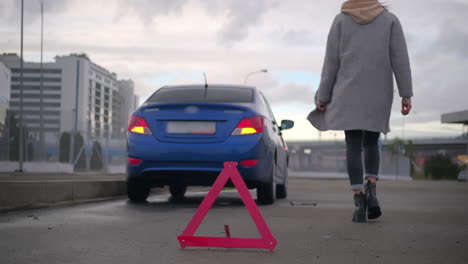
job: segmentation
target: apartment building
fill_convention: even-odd
[[[120,87],[117,75],[93,62],[84,54],[73,54],[65,56],[56,56],[54,62],[44,63],[42,73],[38,62],[23,62],[22,92],[20,88],[21,81],[20,64],[20,58],[15,54],[2,54],[0,59],[11,71],[10,109],[19,115],[21,108],[23,112],[23,121],[30,137],[39,141],[39,131],[43,130],[46,143],[56,143],[61,133],[75,130],[83,135],[86,139],[121,139],[128,120],[127,112],[133,112],[135,108],[134,86],[132,80],[122,81],[124,87]],[[41,100],[41,86],[43,95]]]
[[[10,110],[15,113],[19,121],[21,108],[23,115],[23,122],[28,131],[29,136],[33,138],[39,139],[39,132],[41,128],[49,140],[54,140],[60,132],[60,117],[62,93],[62,69],[54,63],[44,63],[42,73],[41,72],[39,63],[32,63],[24,62],[22,80],[23,90],[20,89],[21,84],[20,59],[16,54],[2,54],[0,59],[11,71]],[[41,97],[41,82],[42,84],[42,100]]]

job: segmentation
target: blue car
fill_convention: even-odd
[[[294,121],[284,120],[278,125],[264,95],[254,87],[235,85],[184,85],[182,86],[166,86],[159,89],[139,108],[135,112],[129,121],[127,142],[128,150],[128,166],[127,187],[129,199],[134,202],[142,202],[146,200],[151,188],[168,186],[173,199],[182,199],[188,186],[211,186],[223,168],[223,162],[234,161],[238,163],[238,169],[249,189],[257,188],[257,202],[264,204],[273,204],[276,198],[287,198],[288,164],[289,160],[287,147],[282,137],[282,131],[293,127]]]

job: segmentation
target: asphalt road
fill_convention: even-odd
[[[0,264],[40,263],[84,263],[89,264],[112,263],[236,263],[367,263],[451,263],[468,263],[468,184],[453,182],[381,182],[378,186],[378,192],[383,208],[383,216],[377,221],[361,224],[351,223],[352,201],[347,182],[342,180],[326,180],[292,179],[290,183],[290,197],[271,206],[259,206],[279,244],[275,251],[255,250],[191,248],[181,249],[175,237],[180,235],[203,198],[203,192],[191,192],[184,202],[170,202],[166,191],[152,196],[149,203],[140,205],[130,204],[124,199],[65,207],[15,212],[0,214]],[[224,224],[229,225],[232,237],[260,237],[235,191],[228,191],[223,193],[198,230],[196,235],[209,236],[224,236]]]

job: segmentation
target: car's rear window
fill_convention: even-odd
[[[209,87],[205,89],[204,87],[187,87],[179,88],[173,87],[175,88],[162,88],[152,95],[148,100],[148,102],[168,103],[189,102],[196,103],[200,102],[221,103],[249,103],[253,101],[253,89],[247,88],[216,87]]]

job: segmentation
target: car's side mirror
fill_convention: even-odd
[[[294,121],[290,120],[282,120],[281,123],[280,130],[286,130],[292,128],[294,125]]]

